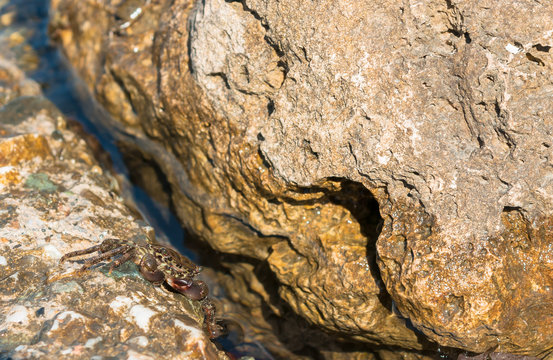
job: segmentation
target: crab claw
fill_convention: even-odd
[[[168,277],[166,280],[169,285],[174,289],[182,293],[183,293],[192,286],[193,282],[193,280],[185,278],[178,278]]]
[[[222,323],[216,320],[215,317],[216,307],[210,299],[206,297],[201,301],[201,305],[205,315],[204,322],[204,326],[210,338],[213,339],[225,335],[227,329],[223,326],[221,326]]]
[[[158,269],[157,261],[156,261],[155,257],[147,253],[140,261],[139,266],[139,270],[144,277],[149,281],[157,285],[161,284],[163,282],[165,277],[162,271]]]
[[[170,278],[166,281],[172,288],[188,297],[193,300],[201,300],[205,298],[208,294],[208,289],[206,284],[202,281],[192,281],[188,279],[178,278]]]
[[[217,323],[209,324],[209,322],[206,326],[207,331],[210,338],[210,339],[214,339],[223,336],[227,335],[228,331],[225,327]]]

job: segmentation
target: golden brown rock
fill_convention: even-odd
[[[0,138],[0,166],[17,165],[24,161],[28,161],[36,158],[43,159],[51,155],[51,153],[47,143],[43,136],[32,134],[26,134],[5,138]]]
[[[335,340],[422,350],[435,348],[431,342],[477,352],[496,351],[543,356],[553,348],[551,330],[548,252],[548,225],[553,203],[551,173],[553,108],[549,99],[551,76],[551,3],[517,2],[428,1],[423,3],[358,1],[222,1],[95,2],[85,5],[71,0],[53,2],[53,34],[65,31],[63,46],[66,54],[110,113],[126,124],[133,137],[125,138],[158,162],[172,186],[173,202],[183,223],[216,250],[231,255],[223,262],[236,277],[227,283],[229,291],[251,291],[235,296],[250,307],[265,307],[283,319],[289,309],[323,332],[305,339],[306,344],[321,348]],[[99,5],[111,9],[94,26],[86,21]],[[129,14],[129,6],[144,11],[136,20],[112,15],[113,11]],[[312,331],[298,325],[291,333]]]

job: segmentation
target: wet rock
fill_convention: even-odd
[[[0,109],[0,357],[15,359],[54,357],[65,358],[69,357],[86,358],[101,357],[154,359],[162,357],[186,359],[227,359],[208,338],[202,329],[203,313],[198,304],[162,287],[156,287],[141,277],[135,265],[130,262],[110,273],[102,263],[80,276],[74,272],[82,266],[77,262],[60,265],[59,260],[64,253],[94,245],[109,237],[124,238],[143,236],[151,229],[136,219],[118,194],[118,182],[100,167],[87,143],[68,128],[65,119],[48,100],[41,97],[17,97]]]
[[[457,360],[534,360],[538,359],[537,357],[525,356],[515,355],[511,354],[497,353],[484,353],[482,354],[474,355],[460,354]]]
[[[339,1],[222,1],[106,1],[82,6],[74,0],[53,1],[52,32],[88,85],[114,117],[126,124],[135,144],[157,161],[172,187],[172,200],[184,224],[219,252],[229,255],[222,261],[234,277],[227,282],[230,296],[263,314],[266,324],[272,315],[285,319],[291,312],[308,321],[306,325],[281,329],[281,342],[299,351],[298,334],[320,329],[333,336],[304,336],[305,341],[332,358],[333,340],[390,346],[413,350],[434,349],[432,342],[477,353],[489,351],[543,356],[553,349],[551,262],[551,140],[553,111],[549,96],[552,76],[551,3],[509,2],[432,1],[418,4]],[[93,24],[87,21],[98,5],[108,10]],[[119,9],[129,15],[129,5],[140,12],[138,18],[114,16]]]
[[[3,105],[20,96],[30,96],[41,94],[39,85],[25,76],[24,72],[11,62],[3,58],[0,60],[0,104]]]

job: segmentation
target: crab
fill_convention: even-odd
[[[204,281],[194,279],[202,269],[185,256],[166,246],[145,241],[135,241],[110,238],[97,245],[88,248],[67,253],[60,259],[60,263],[77,256],[90,254],[98,252],[96,256],[86,259],[83,266],[77,271],[81,273],[99,262],[112,260],[109,270],[109,273],[127,261],[132,261],[137,265],[142,276],[155,285],[160,285],[165,281],[171,288],[193,300],[199,301],[205,316],[204,325],[209,337],[213,339],[222,335],[222,327],[218,325],[215,317],[216,307],[208,297],[208,288]]]

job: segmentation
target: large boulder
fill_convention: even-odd
[[[431,342],[474,352],[495,351],[542,356],[553,348],[553,257],[551,247],[553,104],[550,100],[552,77],[552,4],[526,1],[429,1],[425,2],[208,0],[195,3],[186,0],[143,2],[53,0],[52,33],[97,99],[133,134],[133,142],[150,158],[154,158],[172,186],[172,200],[183,223],[216,250],[227,255],[222,261],[234,276],[228,283],[229,294],[267,317],[292,312],[338,341],[359,342],[414,350],[433,349]],[[307,343],[323,347],[332,341],[322,335],[307,338]],[[293,344],[296,327],[281,340]]]

